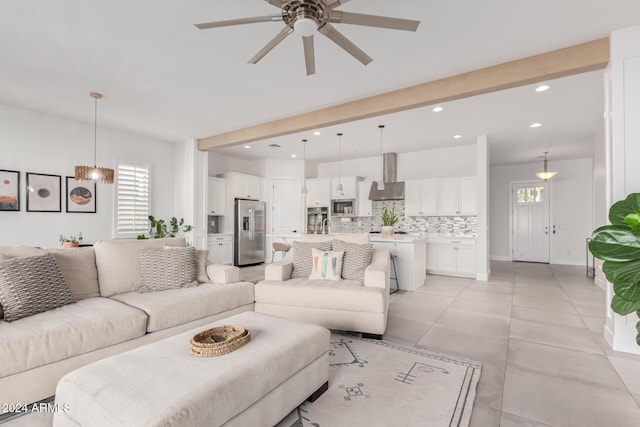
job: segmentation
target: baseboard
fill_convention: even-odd
[[[512,258],[507,256],[491,255],[490,258],[491,261],[512,261]]]
[[[477,273],[476,278],[476,280],[480,281],[484,281],[484,282],[488,281],[491,275],[491,270],[490,270],[485,273]]]
[[[549,264],[558,265],[563,265],[580,266],[585,268],[586,269],[584,262],[584,260],[579,261],[567,259],[552,259]]]
[[[613,350],[616,351],[634,354],[640,354],[640,347],[637,343],[634,336],[620,337],[622,336],[615,336],[609,328],[605,325],[604,333],[604,337],[606,341]]]
[[[606,281],[601,278],[596,276],[594,280],[594,283],[600,288],[604,291],[606,292]]]

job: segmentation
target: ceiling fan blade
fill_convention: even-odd
[[[222,27],[255,23],[266,22],[272,21],[275,22],[282,21],[282,15],[278,14],[274,14],[270,15],[254,17],[234,19],[222,21],[218,21],[198,24],[194,24],[197,28],[202,29],[206,29]]]
[[[303,43],[305,60],[306,72],[307,76],[315,74],[315,61],[314,44],[314,40],[313,35],[310,36],[302,37]]]
[[[274,6],[280,8],[283,6],[284,2],[285,1],[279,0],[265,0],[265,1]]]
[[[329,9],[333,9],[346,3],[351,0],[329,0],[325,2],[327,3],[326,4]]]
[[[290,34],[293,32],[293,29],[287,26],[285,26],[280,32],[259,51],[255,56],[251,58],[248,62],[252,64],[256,64],[258,62],[276,46]]]
[[[317,30],[323,34],[354,57],[363,64],[366,65],[372,61],[373,59],[342,34],[338,31],[331,25],[328,23]]]
[[[337,11],[331,11],[329,22],[368,26],[408,31],[416,31],[421,22],[419,21],[381,16],[363,14]]]

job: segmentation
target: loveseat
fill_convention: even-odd
[[[293,247],[282,261],[267,265],[265,269],[265,280],[257,283],[255,287],[255,311],[276,316],[312,323],[332,329],[360,332],[365,336],[380,339],[386,330],[389,298],[390,253],[385,249],[374,249],[370,243],[368,234],[362,233],[332,235],[304,235],[300,242],[295,242]],[[343,252],[341,275],[333,280],[310,278],[309,268],[313,266],[311,252],[314,248],[322,251]]]
[[[185,247],[187,242],[182,238],[149,240],[111,240],[96,242],[93,247],[46,250],[30,247],[0,247],[0,262],[14,259],[33,260],[52,255],[75,302],[15,320],[0,319],[0,403],[31,403],[53,395],[58,381],[66,373],[97,360],[168,337],[243,311],[252,311],[254,307],[254,284],[240,281],[238,268],[206,263],[206,251],[198,251],[196,262],[198,280],[183,288],[153,291],[153,287],[161,283],[152,283],[151,291],[141,292],[140,250],[157,249],[169,250],[172,246]],[[44,276],[49,272],[37,270],[37,274]]]

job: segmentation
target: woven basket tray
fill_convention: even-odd
[[[241,347],[250,341],[250,332],[243,327],[237,326],[224,325],[200,332],[191,338],[189,350],[192,355],[200,357],[214,357],[223,355],[231,352]],[[223,341],[215,342],[214,336],[224,339]]]

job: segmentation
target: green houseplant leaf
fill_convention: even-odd
[[[395,208],[394,208],[390,211],[389,212],[388,208],[384,208],[383,213],[381,217],[381,219],[383,226],[394,226],[399,220],[398,216],[395,212]]]
[[[589,246],[589,250],[595,257],[605,261],[602,268],[607,280],[612,283],[614,295],[611,301],[611,309],[619,315],[627,315],[634,312],[640,316],[640,193],[631,193],[624,199],[613,204],[610,209],[609,214],[610,225],[597,228],[593,233]],[[637,332],[636,341],[640,346],[640,321],[636,325]]]

